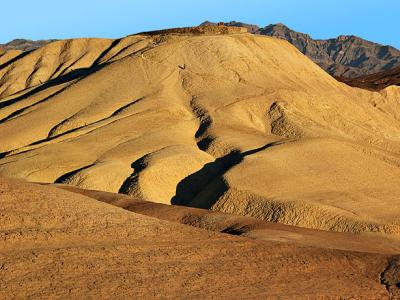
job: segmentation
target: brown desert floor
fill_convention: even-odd
[[[174,206],[136,199],[126,195],[92,190],[87,190],[68,185],[55,184],[56,187],[79,194],[140,214],[172,222],[193,226],[211,231],[215,231],[248,238],[269,241],[275,241],[315,247],[375,253],[396,254],[400,254],[400,238],[396,236],[376,233],[361,234],[343,233],[328,231],[316,230],[259,220],[255,218],[222,213],[213,211],[182,206]]]
[[[389,299],[389,291],[394,290],[398,279],[396,272],[392,267],[396,262],[396,256],[319,248],[290,243],[271,241],[260,241],[203,230],[138,214],[74,193],[48,186],[43,186],[9,179],[1,178],[0,187],[2,238],[0,243],[1,263],[0,273],[2,298],[111,298],[141,297],[150,298],[281,298],[289,299],[324,298],[346,298]]]

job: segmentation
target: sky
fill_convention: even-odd
[[[59,39],[81,37],[98,37],[117,38],[138,32],[175,27],[194,26],[206,20],[217,22],[234,20],[263,26],[280,22],[297,31],[308,33],[314,38],[322,39],[335,37],[342,34],[353,34],[372,41],[384,44],[388,44],[400,49],[400,0],[246,0],[191,0],[47,0],[13,0],[1,2],[0,35],[0,43],[4,43],[16,38],[39,39],[45,39],[54,38]]]

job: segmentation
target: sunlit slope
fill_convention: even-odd
[[[7,50],[0,48],[0,65],[3,67],[12,60],[19,56],[22,52],[23,51],[15,50]]]
[[[187,34],[138,35],[115,41],[95,40],[97,48],[87,39],[87,57],[91,58],[82,70],[65,78],[44,76],[53,79],[24,92],[18,87],[18,93],[0,99],[0,150],[5,156],[0,162],[0,174],[36,181],[68,183],[86,188],[127,193],[146,200],[203,207],[301,226],[342,231],[377,231],[400,234],[400,225],[395,216],[400,215],[399,182],[400,168],[400,110],[399,91],[391,86],[379,94],[349,87],[336,81],[287,42],[277,39],[247,34],[199,35]],[[37,52],[46,53],[48,47],[54,47],[53,43],[24,56],[24,60],[37,60]],[[18,59],[10,65],[16,74],[25,72]]]

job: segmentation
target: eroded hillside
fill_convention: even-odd
[[[335,231],[400,233],[399,165],[400,161],[400,88],[391,86],[380,92],[372,92],[350,87],[335,80],[288,43],[280,39],[237,32],[211,32],[201,31],[143,33],[117,40],[81,39],[55,42],[22,56],[7,55],[0,68],[0,151],[3,157],[0,161],[0,175],[25,178],[31,181],[67,183],[85,188],[126,193],[144,200],[205,208],[294,225]]]

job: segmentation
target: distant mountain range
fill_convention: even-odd
[[[29,51],[34,50],[54,41],[58,41],[56,39],[44,40],[40,40],[36,41],[25,39],[15,39],[10,42],[5,44],[0,44],[0,48],[6,50],[12,50]]]
[[[314,40],[307,34],[297,32],[280,23],[271,25],[261,28],[256,25],[233,21],[223,24],[227,26],[239,26],[248,28],[248,31],[252,33],[276,37],[287,40],[303,53],[333,76],[343,78],[354,78],[362,76],[374,74],[382,71],[386,71],[400,66],[400,51],[393,47],[374,43],[352,35],[350,36],[342,35],[336,38],[324,40]],[[217,23],[206,21],[200,25],[217,25]]]

